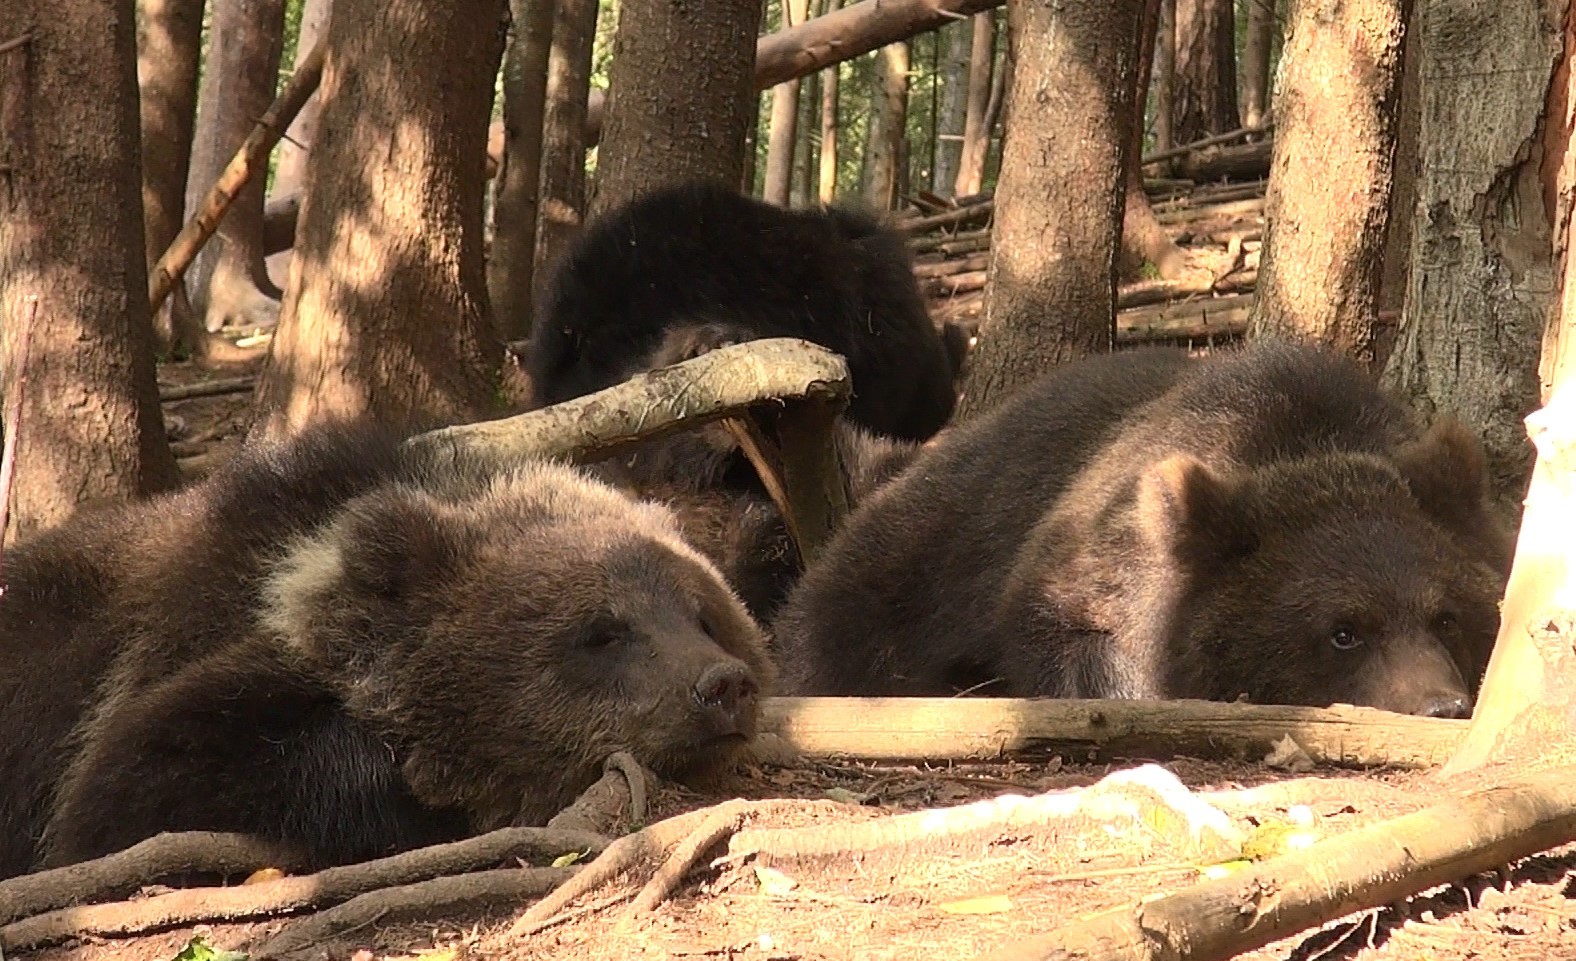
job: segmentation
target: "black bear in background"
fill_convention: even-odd
[[[955,402],[953,359],[927,313],[904,238],[868,214],[847,209],[787,210],[710,183],[691,183],[650,193],[588,224],[554,270],[536,317],[526,362],[539,403],[554,404],[610,386],[637,373],[727,342],[794,336],[823,345],[847,358],[854,392],[847,414],[854,423],[881,435],[915,441],[927,440],[947,422]],[[681,341],[694,330],[703,344],[686,348]]]
[[[1466,716],[1492,646],[1512,542],[1486,506],[1484,465],[1477,439],[1452,420],[1421,432],[1414,418],[1344,359],[1310,348],[1270,342],[1200,360],[1156,348],[1086,360],[1047,374],[990,414],[946,434],[853,516],[791,595],[774,627],[775,652],[789,692],[811,694],[942,694],[972,687],[1026,696],[1192,698],[1317,705],[1346,702],[1427,715]]]
[[[706,772],[727,761],[754,732],[760,695],[773,676],[760,632],[710,563],[683,542],[669,510],[632,499],[565,467],[527,461],[506,469],[423,458],[380,431],[324,428],[286,444],[252,446],[203,483],[179,493],[82,516],[6,552],[0,613],[0,848],[0,877],[102,855],[165,830],[238,830],[292,846],[312,865],[348,862],[506,825],[541,823],[598,776],[603,758],[622,748],[669,777]]]

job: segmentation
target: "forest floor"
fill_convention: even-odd
[[[787,875],[761,874],[752,858],[700,870],[657,910],[631,922],[622,903],[568,912],[563,921],[527,937],[506,934],[517,911],[448,918],[440,923],[371,925],[314,948],[316,957],[365,961],[397,958],[535,960],[713,958],[736,961],[882,961],[922,957],[969,958],[1089,916],[1197,883],[1201,868],[1155,830],[1078,822],[1049,832],[995,837],[974,851],[940,859],[918,855],[883,861],[874,868],[857,855],[796,862]],[[1576,846],[1520,861],[1500,876],[1480,876],[1385,909],[1363,912],[1241,956],[1261,961],[1448,961],[1576,958]],[[1028,794],[1085,787],[1113,770],[1138,764],[1078,765],[1053,758],[1035,762],[917,765],[811,761],[747,769],[727,793],[742,798],[831,798],[842,803],[794,809],[751,828],[858,823],[910,811],[959,805],[1007,793]],[[1315,835],[1333,835],[1413,811],[1441,800],[1432,776],[1425,772],[1320,770],[1295,778],[1256,764],[1229,764],[1178,759],[1164,765],[1198,796],[1219,806],[1243,830],[1285,817],[1293,803],[1311,809]],[[100,939],[23,956],[45,961],[163,961],[174,958],[196,933],[220,949],[247,951],[289,926],[286,921],[186,927],[140,938]],[[706,805],[714,799],[669,787],[657,795],[651,821]]]

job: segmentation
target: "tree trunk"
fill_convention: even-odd
[[[1177,34],[1176,29],[1176,0],[1162,0],[1157,29],[1155,57],[1153,68],[1155,75],[1155,150],[1160,151],[1171,150],[1176,144],[1174,133],[1174,91],[1176,83]]]
[[[818,124],[820,100],[820,74],[811,74],[801,81],[798,109],[794,170],[794,185],[790,195],[790,205],[799,208],[810,206],[817,195],[818,160],[816,156],[816,135]]]
[[[1234,10],[1232,0],[1175,0],[1175,57],[1172,90],[1172,136],[1177,144],[1184,144],[1237,128],[1239,120],[1236,92],[1234,31]]]
[[[877,70],[873,86],[874,102],[870,115],[864,181],[862,192],[867,202],[878,210],[892,210],[898,199],[899,165],[903,159],[906,128],[908,91],[909,51],[907,41],[884,46],[877,54]]]
[[[798,139],[798,123],[800,82],[796,79],[779,84],[772,89],[772,94],[763,196],[766,201],[784,206],[789,204],[796,144]],[[782,0],[783,31],[804,23],[807,18],[807,0]]]
[[[1429,0],[1419,8],[1421,90],[1418,197],[1413,224],[1409,276],[1398,340],[1384,370],[1384,382],[1425,409],[1451,411],[1482,432],[1496,494],[1509,515],[1517,516],[1532,462],[1522,421],[1541,397],[1536,363],[1557,278],[1547,253],[1551,227],[1539,169],[1546,161],[1535,149],[1550,77],[1561,50],[1562,11],[1526,4],[1504,5],[1489,17],[1475,0]]]
[[[939,193],[955,192],[961,161],[971,95],[969,84],[971,73],[971,58],[975,49],[975,25],[971,22],[959,22],[942,29],[938,42],[945,53],[939,80],[939,118],[931,182],[932,189]],[[983,113],[983,101],[978,109]],[[986,64],[986,78],[990,67]],[[988,59],[989,45],[985,52]]]
[[[1272,167],[1265,208],[1265,236],[1249,336],[1291,336],[1329,345],[1368,366],[1374,361],[1374,334],[1397,134],[1396,115],[1404,37],[1412,0],[1297,0],[1278,84]]]
[[[528,338],[532,324],[533,270],[535,259],[548,63],[553,41],[554,0],[511,0],[513,29],[503,68],[503,117],[505,140],[502,162],[493,183],[493,238],[487,266],[488,293],[496,325],[505,340]]]
[[[191,156],[201,42],[203,0],[143,0],[143,28],[137,63],[141,109],[142,193],[146,258],[149,265],[157,261],[182,227],[187,176]],[[154,341],[161,355],[185,355],[195,351],[203,332],[186,298],[172,298],[153,319]]]
[[[586,206],[586,109],[599,5],[597,0],[556,0],[543,123],[542,166],[540,177],[536,250],[532,275],[535,288],[541,292],[556,262],[582,224]]]
[[[258,383],[255,434],[283,437],[323,418],[360,416],[406,426],[482,418],[499,412],[501,345],[488,320],[481,243],[485,148],[490,97],[501,54],[504,4],[422,0],[339,0],[329,28],[329,51],[323,74],[320,134],[310,155],[297,258],[269,363]]]
[[[840,70],[838,63],[822,70],[821,123],[821,147],[819,161],[818,189],[819,199],[823,204],[832,203],[837,195]],[[826,0],[827,13],[835,12],[839,8],[841,0]]]
[[[1421,120],[1421,92],[1419,84],[1421,26],[1419,5],[1414,1],[1412,19],[1403,42],[1400,87],[1396,109],[1396,148],[1392,171],[1390,214],[1387,220],[1378,302],[1381,317],[1395,318],[1403,309],[1409,272],[1412,230],[1415,219],[1420,176],[1419,131]],[[1386,366],[1397,338],[1398,324],[1392,319],[1380,321],[1375,332],[1374,367],[1381,370]]]
[[[1242,83],[1241,124],[1246,127],[1258,127],[1263,123],[1269,108],[1269,64],[1275,36],[1280,29],[1276,8],[1276,0],[1247,0],[1247,10],[1242,58]]]
[[[3,425],[18,437],[7,536],[26,535],[62,520],[84,501],[121,498],[171,487],[177,478],[161,420],[155,377],[140,204],[138,113],[134,8],[131,0],[39,0],[10,10],[4,39],[12,43],[0,55],[0,156],[6,189],[0,193],[0,318],[6,411],[18,410],[17,420]]]
[[[995,50],[995,18],[993,10],[975,15],[971,25],[971,42],[964,127],[958,168],[953,186],[953,195],[958,198],[980,193],[990,140],[990,128],[987,122],[987,110],[990,98]]]
[[[1161,0],[1143,0],[1139,32],[1138,59],[1133,104],[1132,145],[1126,157],[1123,224],[1122,229],[1122,275],[1129,280],[1143,278],[1146,263],[1163,279],[1177,279],[1188,266],[1184,253],[1171,239],[1157,219],[1144,188],[1141,164],[1145,131],[1145,104],[1149,87]]]
[[[1053,365],[1113,348],[1115,286],[1127,153],[1131,150],[1139,23],[1145,0],[1118,0],[1097,4],[1065,4],[1049,0],[1026,0],[1009,8],[1014,74],[996,203],[984,317],[964,385],[959,418],[975,417]]]
[[[760,0],[696,0],[681,5],[662,0],[625,0],[620,5],[603,136],[598,156],[598,185],[592,213],[609,210],[661,186],[691,179],[706,179],[732,185],[739,183],[744,166],[745,132],[757,115],[758,101],[754,80],[756,43],[762,12]]]
[[[1538,765],[1570,757],[1568,748],[1576,732],[1576,490],[1576,323],[1576,259],[1571,214],[1576,208],[1576,136],[1567,122],[1543,125],[1530,170],[1517,171],[1521,177],[1539,176],[1554,225],[1551,245],[1536,252],[1550,257],[1557,293],[1547,317],[1540,363],[1542,409],[1525,418],[1536,456],[1511,573],[1502,609],[1501,627],[1466,737],[1444,771],[1448,774],[1469,770],[1492,761]],[[1566,118],[1576,101],[1576,11],[1564,10],[1564,30],[1550,38],[1550,24],[1522,23],[1523,36],[1543,42],[1524,42],[1523,52],[1528,62],[1540,62],[1550,40],[1565,42],[1547,91],[1545,118]],[[1437,38],[1430,28],[1422,41],[1425,48]]]
[[[200,89],[196,131],[187,190],[187,206],[195,209],[275,97],[282,46],[285,0],[215,0],[209,46]],[[210,243],[197,258],[187,276],[192,301],[209,331],[228,326],[269,326],[278,320],[278,291],[267,278],[262,240],[265,183],[258,179],[245,185]]]
[[[299,197],[305,181],[305,162],[312,143],[315,139],[320,100],[314,92],[296,116],[278,145],[273,179],[265,205],[264,250],[265,262],[270,282],[282,289],[287,283],[292,255],[284,251],[276,251],[268,241],[267,206],[282,198]],[[305,60],[325,36],[331,8],[331,0],[304,0],[300,16],[299,30],[296,41],[294,69],[298,71]]]

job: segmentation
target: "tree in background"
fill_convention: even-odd
[[[1185,254],[1172,240],[1159,221],[1148,199],[1142,176],[1142,158],[1146,131],[1145,110],[1160,14],[1161,0],[1143,0],[1139,31],[1138,63],[1134,81],[1132,143],[1126,155],[1123,223],[1121,232],[1122,258],[1121,275],[1134,280],[1144,275],[1145,265],[1149,265],[1160,277],[1170,279],[1180,276],[1187,265]]]
[[[959,418],[975,417],[1042,372],[1059,363],[1111,349],[1126,155],[1132,149],[1139,26],[1144,0],[1119,0],[1098,4],[1067,4],[1027,0],[1008,9],[1015,65],[994,219],[984,318],[965,382]]]
[[[1236,128],[1239,122],[1236,83],[1233,0],[1175,0],[1175,41],[1174,72],[1171,90],[1171,134],[1176,144],[1185,144]]]
[[[487,262],[488,291],[495,320],[503,338],[519,340],[530,335],[544,130],[545,102],[554,17],[554,0],[511,0],[513,28],[503,67],[503,153],[493,183],[493,238]]]
[[[1242,90],[1241,105],[1241,122],[1244,127],[1258,127],[1265,121],[1269,111],[1270,62],[1275,40],[1280,31],[1276,0],[1246,0],[1246,12],[1241,69]]]
[[[900,189],[900,166],[906,157],[904,148],[908,110],[908,77],[910,61],[907,41],[883,46],[876,55],[877,69],[873,86],[874,105],[869,115],[864,168],[861,191],[866,201],[877,209],[888,210],[895,206]]]
[[[253,434],[282,437],[324,418],[364,416],[406,426],[479,419],[499,413],[508,384],[501,384],[502,347],[487,315],[482,242],[484,163],[490,99],[503,44],[504,3],[417,0],[338,0],[331,22],[321,93],[320,133],[308,159],[306,189],[288,291],[269,362],[260,378]]]
[[[1276,129],[1265,212],[1265,237],[1249,331],[1250,336],[1284,335],[1329,345],[1368,365],[1374,361],[1374,338],[1390,202],[1404,38],[1412,0],[1347,0],[1332,6],[1316,0],[1296,2],[1275,99]]]
[[[939,103],[937,128],[935,132],[931,184],[931,189],[944,195],[955,191],[961,159],[970,95],[971,58],[975,47],[973,22],[964,21],[941,28],[938,45],[941,51],[942,61],[937,79]]]
[[[555,11],[547,77],[538,206],[537,240],[533,271],[534,286],[540,292],[552,268],[583,221],[586,203],[587,102],[598,19],[598,0],[561,0],[553,4]]]
[[[785,206],[789,203],[798,135],[800,84],[796,78],[779,84],[772,88],[763,196],[769,202]],[[807,0],[784,0],[781,4],[782,29],[786,30],[805,21],[807,17],[808,5]]]
[[[993,88],[996,22],[994,10],[974,15],[971,27],[971,40],[965,120],[953,193],[956,198],[978,194],[982,188],[993,123],[990,110]]]
[[[7,429],[18,437],[7,537],[25,535],[61,521],[84,501],[121,498],[171,487],[177,478],[158,407],[141,208],[134,8],[131,0],[37,0],[8,11],[8,39],[21,38],[0,54],[0,164],[8,188],[0,193],[0,312]]]
[[[187,207],[195,210],[274,98],[282,49],[285,0],[215,0],[210,41],[199,94],[197,119],[187,191]],[[278,320],[278,291],[267,278],[262,237],[265,184],[258,179],[244,186],[213,238],[185,275],[191,299],[207,330],[230,326],[268,326]]]
[[[762,15],[759,0],[702,0],[680,5],[661,0],[622,0],[614,46],[603,132],[599,149],[593,213],[610,209],[663,185],[696,178],[738,184],[745,166],[745,136],[758,107],[754,78],[756,39]]]

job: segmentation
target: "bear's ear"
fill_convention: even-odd
[[[378,493],[351,506],[336,534],[346,586],[364,594],[390,600],[401,599],[423,584],[443,578],[457,565],[465,537],[466,519],[457,509],[423,493],[412,491],[391,491]]]
[[[1228,560],[1250,553],[1257,544],[1239,498],[1239,484],[1218,474],[1190,455],[1178,454],[1152,465],[1140,479],[1136,500],[1140,527],[1152,548],[1167,551],[1189,573],[1208,573]]]
[[[1477,437],[1459,421],[1446,417],[1435,423],[1422,437],[1403,446],[1396,454],[1396,464],[1411,491],[1426,512],[1449,527],[1471,526],[1482,513],[1487,484],[1487,471],[1484,453]]]

